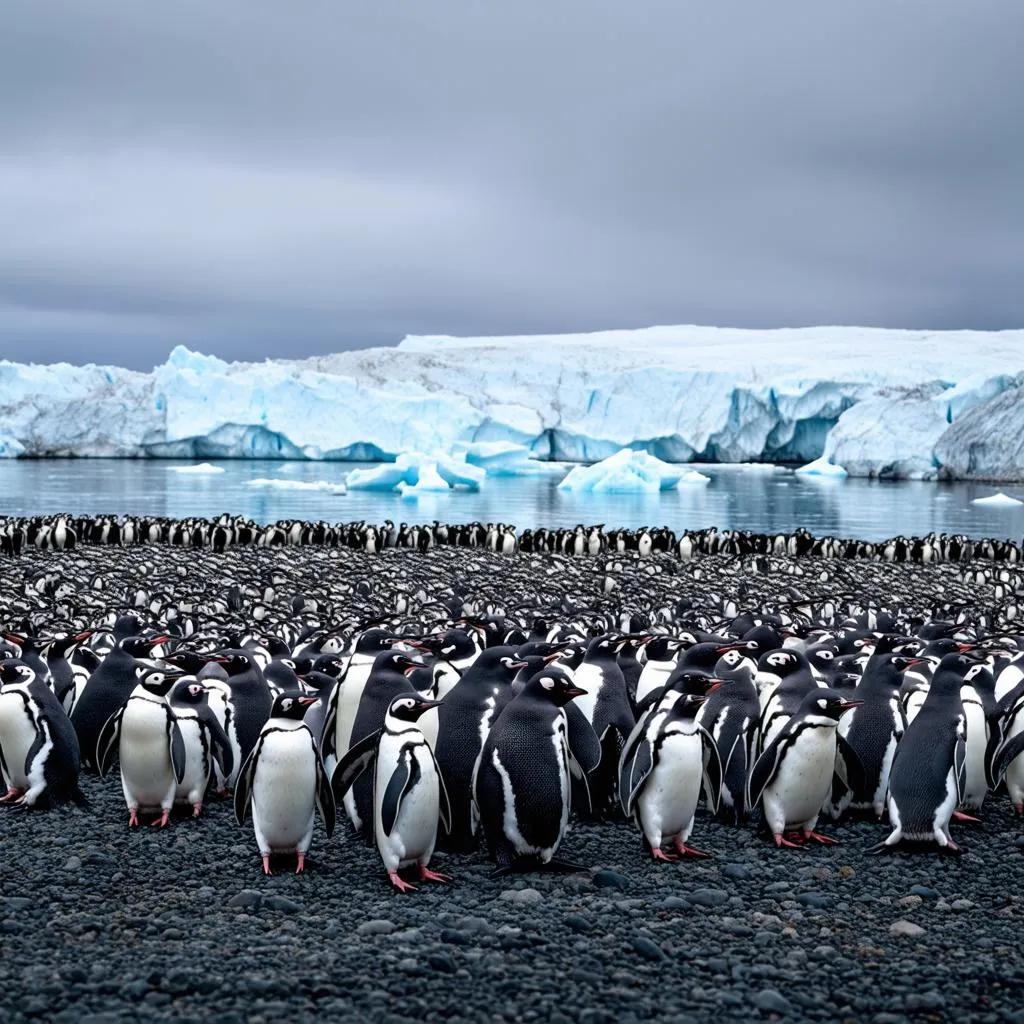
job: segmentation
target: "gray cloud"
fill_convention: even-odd
[[[0,357],[154,365],[177,341],[231,358],[314,353],[395,341],[407,333],[517,333],[687,322],[769,326],[823,323],[996,328],[1024,325],[1024,201],[1022,6],[997,0],[867,0],[853,4],[582,0],[489,4],[473,0],[355,4],[242,0],[145,5],[129,0],[8,0],[0,39]]]

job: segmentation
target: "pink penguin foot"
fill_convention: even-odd
[[[681,840],[677,838],[675,841],[675,847],[681,856],[702,857],[710,857],[711,854],[697,850],[689,846]]]
[[[1019,802],[1014,804],[1015,811],[1018,817],[1024,816],[1024,802]]]
[[[677,857],[666,852],[660,847],[652,847],[651,851],[653,859],[666,862],[675,862]]]
[[[268,875],[272,875],[270,864],[270,854],[262,854],[262,869],[264,874]]]
[[[959,822],[976,823],[980,823],[981,819],[975,816],[970,815],[958,810],[957,810],[952,813],[952,819]]]
[[[26,790],[15,787],[9,787],[6,793],[3,797],[0,797],[0,804],[5,804],[10,803],[22,797],[26,791]]]
[[[305,869],[305,855],[301,852],[297,854],[297,865],[295,873],[298,874],[303,873]]]
[[[389,871],[388,874],[391,884],[397,888],[402,892],[416,891],[416,887],[400,878],[396,871]]]
[[[778,849],[779,847],[796,848],[802,848],[803,844],[799,842],[795,842],[787,838],[781,834],[774,834],[773,836],[775,845]]]
[[[807,841],[814,841],[823,844],[840,844],[837,839],[821,834],[813,830],[804,830],[803,835]]]
[[[157,827],[162,828],[167,827],[169,821],[170,813],[170,809],[164,809],[159,817],[151,823],[151,827]]]
[[[197,818],[201,816],[203,806],[201,802],[192,805],[193,811],[193,818]]]
[[[420,881],[429,881],[446,883],[451,881],[451,876],[431,871],[429,868],[421,864],[419,868]]]
[[[137,827],[139,824],[138,816],[138,812],[137,808],[130,808],[129,827]]]

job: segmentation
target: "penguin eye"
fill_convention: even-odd
[[[827,650],[822,650],[824,651],[819,652],[819,657],[825,660],[832,660],[834,656],[832,652]]]
[[[282,702],[282,710],[286,711],[290,709],[293,703],[290,698],[285,698]]]
[[[552,678],[546,677],[541,680],[541,684],[546,690],[550,690],[554,689],[555,682]]]

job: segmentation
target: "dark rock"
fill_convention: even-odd
[[[730,894],[720,889],[707,888],[695,890],[687,894],[687,900],[692,904],[705,907],[713,908],[723,905],[728,902],[730,898]]]
[[[631,945],[635,951],[647,960],[656,961],[664,959],[665,954],[659,945],[650,939],[644,936],[635,936],[631,941]]]
[[[253,890],[243,890],[228,900],[227,906],[235,908],[241,908],[253,910],[258,909],[264,899],[260,892]]]
[[[600,888],[613,888],[622,891],[626,890],[629,886],[630,882],[627,877],[619,873],[609,869],[601,869],[596,872],[593,877],[593,884]]]

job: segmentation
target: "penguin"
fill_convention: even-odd
[[[805,695],[819,687],[806,656],[792,648],[768,652],[759,659],[756,682],[759,687],[762,710],[759,726],[760,749],[765,750],[801,706]]]
[[[696,643],[695,638],[677,637],[664,635],[651,638],[644,648],[645,658],[635,689],[635,699],[638,704],[646,695],[663,686],[675,667],[678,653],[684,647]]]
[[[1014,689],[1005,694],[1001,703],[1005,709],[1000,739],[992,760],[992,780],[994,788],[1004,780],[1008,794],[1018,816],[1024,816],[1024,748],[1024,679]]]
[[[167,826],[178,786],[184,777],[186,756],[183,738],[175,716],[166,698],[180,672],[169,668],[148,668],[140,665],[136,670],[137,686],[124,705],[107,720],[99,734],[95,762],[101,778],[105,775],[115,755],[119,758],[123,792],[129,811],[129,828],[139,825],[139,813],[160,810],[160,816],[152,824],[162,828]]]
[[[888,807],[892,833],[869,852],[879,853],[903,841],[934,842],[942,849],[957,853],[959,848],[950,835],[949,826],[962,799],[965,779],[966,749],[966,720],[960,690],[970,672],[981,668],[976,660],[963,653],[949,653],[942,658],[919,712],[909,724],[897,748],[890,773]]]
[[[377,847],[391,883],[403,893],[417,888],[399,875],[401,868],[416,866],[419,881],[448,882],[450,877],[430,870],[429,865],[436,843],[439,820],[447,827],[450,820],[449,800],[434,755],[416,721],[423,713],[438,706],[439,701],[424,699],[419,693],[411,692],[391,700],[382,729],[354,745],[339,762],[332,781],[332,789],[336,801],[341,799],[356,777],[372,766],[374,771],[374,833]]]
[[[80,755],[77,738],[65,711],[53,693],[31,666],[20,660],[0,660],[0,771],[8,790],[0,799],[0,805],[13,803],[26,807],[36,807],[43,803],[58,804],[71,801],[81,804],[85,802],[78,785]]]
[[[443,849],[466,851],[474,846],[475,839],[471,812],[473,771],[492,724],[512,696],[512,684],[518,672],[528,664],[510,645],[486,648],[467,670],[438,706],[436,739],[434,752],[450,803],[449,822],[443,827],[441,840]]]
[[[209,703],[209,691],[193,677],[184,677],[176,681],[168,695],[168,703],[174,712],[183,740],[185,755],[185,769],[176,789],[175,802],[190,804],[195,818],[201,816],[204,797],[215,760],[223,777],[230,777],[234,764],[234,753],[229,739]]]
[[[574,865],[554,857],[568,829],[573,776],[582,778],[598,764],[601,747],[592,732],[570,744],[569,728],[563,709],[568,702],[587,693],[563,670],[553,668],[538,673],[507,706],[491,728],[479,755],[473,778],[473,812],[481,822],[490,858],[498,863],[497,875],[533,870],[580,870]]]
[[[70,717],[78,738],[83,763],[88,767],[96,767],[95,758],[100,731],[113,714],[124,705],[139,683],[138,660],[150,657],[154,649],[171,638],[167,633],[151,637],[134,635],[121,637],[92,674],[73,706]],[[137,620],[132,616],[124,616],[115,625],[115,631],[126,618],[137,628]]]
[[[664,852],[663,844],[670,840],[680,856],[709,856],[687,845],[703,783],[712,811],[717,812],[722,783],[722,767],[714,740],[696,720],[697,712],[708,698],[695,694],[685,694],[666,710],[655,713],[649,720],[642,739],[620,762],[620,792],[624,814],[635,817],[653,859],[665,861],[676,860],[675,855]]]
[[[297,694],[281,693],[274,699],[269,717],[261,730],[256,743],[239,772],[234,798],[235,819],[241,826],[251,805],[254,831],[265,875],[272,874],[270,857],[274,854],[297,854],[296,874],[304,872],[306,855],[310,847],[316,810],[322,816],[328,838],[332,836],[335,824],[335,804],[329,780],[326,776],[317,743],[303,718],[309,706],[316,702],[316,698]]]
[[[270,688],[252,652],[242,649],[226,649],[218,652],[217,664],[227,673],[226,681],[230,692],[229,701],[230,714],[225,728],[237,749],[237,764],[241,764],[253,749],[264,725],[269,717],[273,701]]]
[[[838,841],[815,831],[817,820],[831,789],[834,771],[843,770],[853,789],[860,781],[861,770],[856,756],[838,733],[839,720],[843,713],[857,706],[859,702],[846,700],[835,691],[815,686],[803,699],[798,710],[780,730],[755,763],[750,777],[747,804],[751,807],[763,803],[765,823],[771,832],[776,846],[798,847],[808,840],[831,844]],[[785,837],[788,830],[800,830],[796,840]]]

